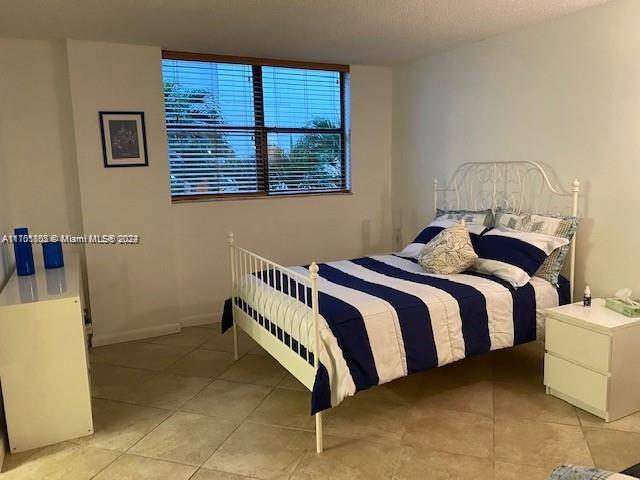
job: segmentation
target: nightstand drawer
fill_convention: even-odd
[[[547,351],[594,369],[602,373],[610,373],[610,351],[611,337],[607,335],[573,325],[556,319],[547,315],[546,324],[546,335],[545,347]]]
[[[549,354],[545,354],[544,382],[546,386],[593,407],[601,411],[607,411],[608,376],[600,374]]]

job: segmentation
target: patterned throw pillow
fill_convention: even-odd
[[[569,216],[564,216],[542,215],[526,213],[515,214],[505,210],[498,209],[495,218],[495,225],[526,232],[534,232],[543,233],[571,240],[576,232],[578,221],[577,217]],[[535,275],[548,281],[554,285],[558,285],[558,278],[565,259],[571,246],[568,244],[553,251],[537,271]]]
[[[440,274],[453,274],[463,272],[473,265],[478,257],[473,248],[469,232],[463,222],[459,222],[443,230],[425,245],[421,251],[418,260],[420,264],[427,273]]]

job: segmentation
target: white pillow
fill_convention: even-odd
[[[494,275],[510,283],[515,287],[520,287],[526,284],[554,250],[568,244],[568,239],[542,233],[518,231],[499,226],[480,236],[475,240],[474,245],[478,258],[471,269],[478,272]]]

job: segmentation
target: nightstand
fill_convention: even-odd
[[[606,308],[603,299],[594,299],[590,308],[583,307],[581,303],[566,305],[546,310],[546,320],[544,381],[547,393],[555,396],[610,422],[640,410],[640,318],[629,318]]]

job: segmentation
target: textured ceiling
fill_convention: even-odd
[[[175,50],[352,64],[390,64],[408,61],[442,49],[483,38],[602,3],[607,0],[0,0],[0,37],[37,38],[70,38],[156,45]]]

